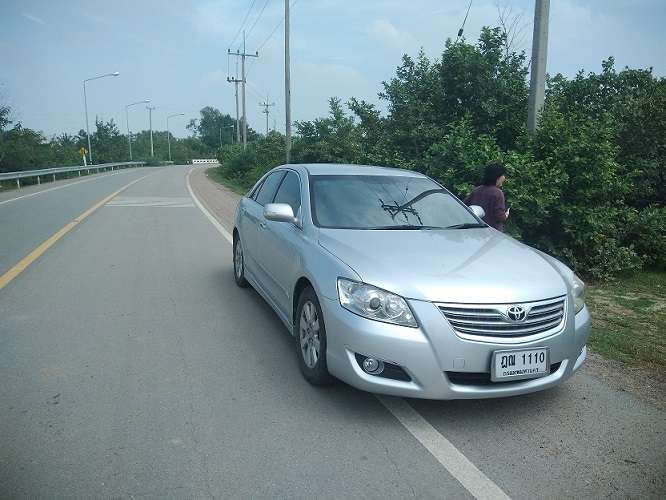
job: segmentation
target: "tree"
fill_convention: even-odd
[[[219,110],[210,106],[206,106],[200,110],[200,119],[191,119],[187,127],[193,134],[196,137],[212,151],[226,144],[232,144],[234,136],[231,131],[235,129],[235,120],[229,114],[224,114]],[[253,130],[248,127],[248,139],[253,140],[259,135]]]
[[[295,124],[296,131],[299,136],[299,140],[295,142],[292,151],[294,161],[308,163],[357,163],[360,156],[360,135],[352,117],[346,115],[338,98],[329,98],[329,116],[311,121],[302,121]]]
[[[105,122],[96,118],[95,123],[95,130],[91,137],[91,142],[93,149],[93,158],[96,163],[105,163],[121,161],[123,159],[129,159],[129,154],[127,142],[127,136],[122,135],[119,130],[113,119]],[[85,137],[85,133],[81,134]]]

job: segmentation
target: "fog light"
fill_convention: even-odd
[[[363,360],[362,366],[364,371],[369,374],[376,375],[381,374],[384,368],[384,362],[368,357]]]

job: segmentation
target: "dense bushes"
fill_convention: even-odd
[[[482,166],[495,160],[505,163],[509,174],[504,190],[512,209],[508,231],[514,236],[556,256],[590,278],[607,278],[648,266],[664,266],[666,257],[666,210],[664,203],[666,148],[666,80],[653,77],[650,70],[614,70],[612,58],[603,62],[602,74],[579,74],[571,81],[559,74],[549,80],[546,103],[538,133],[531,137],[526,133],[527,73],[524,56],[507,49],[505,36],[498,29],[484,29],[477,45],[447,42],[441,60],[429,61],[422,53],[414,60],[405,55],[395,77],[385,84],[379,96],[387,102],[388,115],[383,116],[373,105],[352,99],[347,103],[352,115],[346,112],[338,99],[331,99],[329,116],[297,124],[292,156],[293,162],[343,162],[373,164],[413,169],[434,177],[462,198],[479,180]],[[237,147],[221,149],[219,156],[224,174],[247,186],[284,159],[282,135],[274,134],[249,144],[246,152]]]

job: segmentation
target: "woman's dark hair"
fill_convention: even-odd
[[[484,166],[484,171],[482,184],[488,186],[492,186],[496,185],[497,179],[506,173],[505,167],[500,164],[496,163]]]

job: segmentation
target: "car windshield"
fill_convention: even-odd
[[[469,227],[485,227],[458,201],[447,191],[428,178],[390,175],[316,175],[311,177],[311,195],[313,220],[316,225],[323,228],[420,230],[427,229],[463,229]]]

